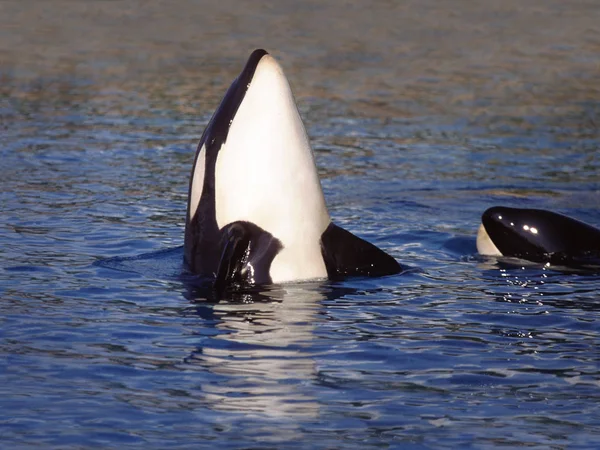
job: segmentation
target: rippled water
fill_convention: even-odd
[[[553,209],[600,226],[600,129],[600,31],[600,12],[593,2],[471,2],[339,3],[248,2],[245,11],[225,0],[216,4],[141,2],[5,2],[0,4],[0,208],[0,441],[5,448],[429,448],[595,448],[600,441],[600,276],[511,266],[475,256],[475,234],[482,211],[495,204]],[[291,81],[312,140],[330,213],[337,223],[382,247],[415,270],[401,276],[279,286],[214,304],[179,278],[188,178],[197,141],[215,105],[254,47],[267,47],[280,60]]]

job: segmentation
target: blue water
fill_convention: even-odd
[[[180,277],[188,177],[198,139],[215,105],[246,57],[223,44],[223,57],[205,56],[198,64],[177,54],[177,70],[169,71],[156,60],[130,59],[146,70],[124,69],[123,56],[88,48],[72,57],[82,66],[52,65],[47,53],[39,66],[23,68],[21,54],[4,51],[11,70],[3,71],[0,95],[0,448],[227,448],[547,448],[592,449],[600,444],[600,275],[568,273],[476,256],[475,236],[482,211],[493,205],[554,209],[600,227],[600,109],[592,77],[580,67],[597,67],[597,55],[575,56],[556,79],[541,68],[548,60],[529,51],[530,63],[464,67],[464,72],[488,75],[485,82],[464,80],[442,64],[432,74],[423,63],[443,56],[414,54],[416,71],[399,76],[391,67],[405,67],[380,50],[341,52],[306,60],[314,34],[293,35],[281,62],[292,81],[314,147],[325,196],[334,222],[382,247],[413,270],[399,276],[276,286],[211,302],[208,294]],[[508,74],[521,70],[540,78],[539,84],[512,80]],[[436,36],[415,34],[410,44],[428,46]],[[534,20],[554,18],[552,8]],[[564,47],[550,47],[552,54],[563,55]],[[368,42],[388,42],[374,34]],[[429,18],[436,10],[416,12]],[[176,39],[179,27],[164,39]]]

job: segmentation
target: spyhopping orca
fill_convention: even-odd
[[[584,268],[589,267],[600,268],[600,230],[587,224],[561,214],[539,209],[522,209],[496,206],[486,210],[483,214],[477,237],[477,248],[479,253],[484,255],[507,256],[514,257],[538,263],[547,263],[558,266]]]
[[[403,269],[395,259],[378,248],[332,223],[325,202],[308,138],[288,82],[279,64],[264,50],[258,49],[251,54],[242,72],[232,84],[204,131],[198,146],[190,179],[184,245],[184,258],[187,269],[193,273],[213,278],[216,289],[323,278],[339,278],[349,276],[380,276],[400,273]]]

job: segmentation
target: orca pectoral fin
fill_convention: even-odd
[[[362,239],[331,222],[321,237],[321,248],[328,276],[333,279],[349,276],[365,276],[369,277],[390,275],[402,272],[403,268],[395,259],[374,245]]]
[[[269,272],[271,264],[275,256],[282,248],[280,241],[261,228],[249,222],[238,221],[225,226],[221,231],[222,252],[213,288],[220,292],[229,287],[251,286],[271,283],[271,278]]]

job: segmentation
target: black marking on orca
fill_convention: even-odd
[[[226,141],[232,120],[244,98],[260,60],[268,53],[262,49],[257,49],[250,56],[243,70],[229,88],[222,102],[213,115],[202,136],[197,149],[192,169],[188,191],[188,202],[190,201],[196,165],[199,157],[205,157],[204,179],[202,193],[193,218],[189,217],[190,206],[188,203],[186,222],[184,252],[184,261],[187,267],[191,272],[205,275],[216,275],[220,258],[220,232],[216,220],[215,197],[215,171],[218,154],[222,146]],[[206,155],[201,155],[201,150],[204,145]]]
[[[232,84],[206,127],[197,148],[189,184],[184,250],[184,262],[187,269],[192,273],[213,278],[216,291],[221,292],[229,287],[246,287],[273,283],[269,272],[273,261],[284,246],[280,240],[255,224],[245,221],[238,221],[230,223],[219,229],[216,218],[215,191],[215,174],[218,155],[228,136],[232,122],[248,90],[260,61],[268,52],[260,49],[252,53],[241,73]],[[349,276],[382,276],[400,273],[403,269],[396,259],[371,244],[330,222],[321,237],[321,252],[328,277],[335,280]],[[193,217],[190,217],[190,205],[198,158],[204,158],[204,177],[201,194]]]
[[[364,276],[371,277],[398,274],[403,270],[400,264],[392,257],[374,245],[358,237],[331,222],[321,237],[321,250],[329,279],[339,279],[351,276]]]
[[[503,207],[491,207],[482,214],[482,223],[489,237],[503,256],[511,256],[534,262],[563,266],[578,267],[589,265],[600,265],[600,230],[585,223],[561,214],[541,209],[526,209]]]
[[[272,261],[283,247],[280,241],[264,230],[253,223],[242,221],[236,221],[222,228],[221,248],[223,248],[214,286],[217,291],[222,292],[225,288],[268,284],[272,283],[269,271]]]

